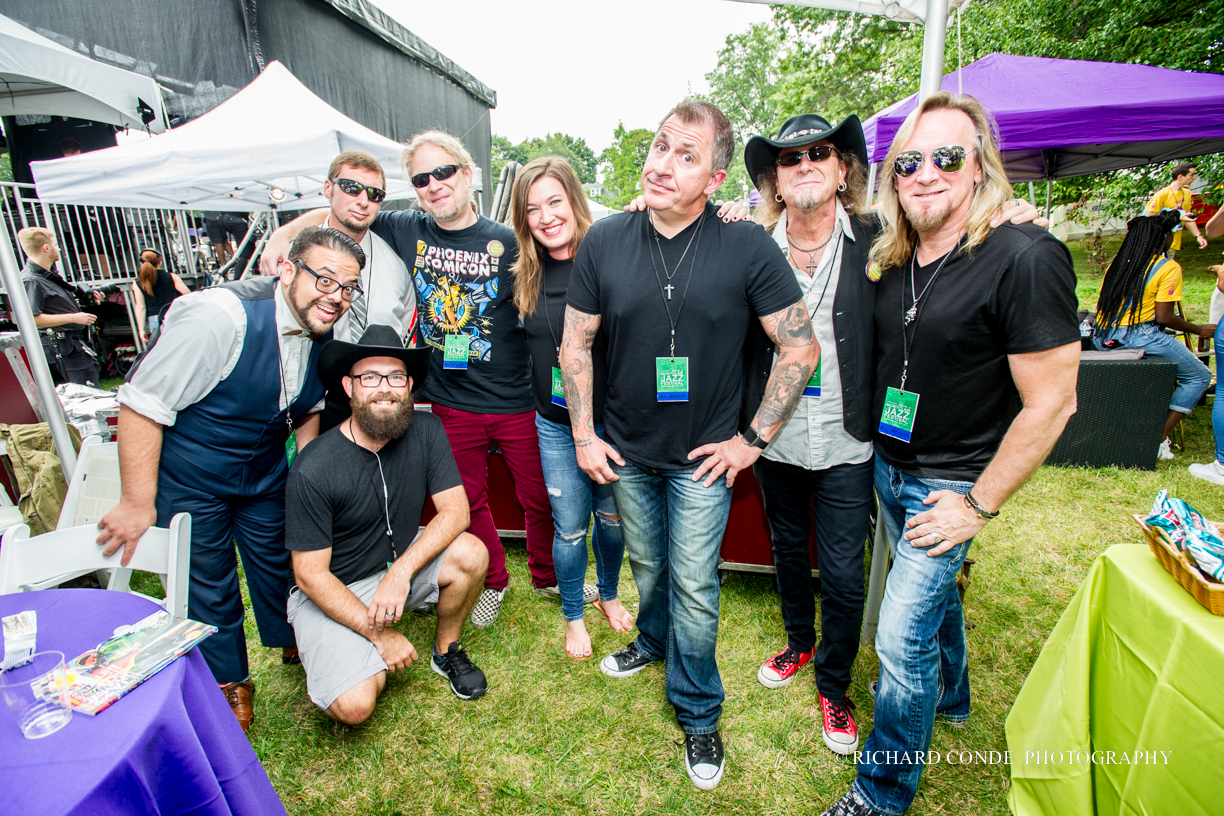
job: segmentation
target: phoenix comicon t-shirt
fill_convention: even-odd
[[[432,348],[430,372],[418,394],[420,399],[460,410],[488,414],[527,412],[532,409],[527,341],[513,302],[511,267],[518,251],[512,228],[483,217],[472,227],[453,231],[440,229],[432,217],[418,211],[397,211],[378,214],[371,229],[400,255],[412,276],[417,291],[420,333],[425,343]],[[447,366],[448,336],[452,359]]]

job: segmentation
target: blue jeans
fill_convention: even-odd
[[[894,468],[876,451],[875,484],[882,515],[894,544],[894,561],[888,575],[876,639],[880,670],[872,731],[858,759],[855,791],[873,808],[887,814],[902,814],[914,799],[937,715],[956,724],[967,721],[970,711],[970,690],[962,608],[955,581],[972,540],[959,543],[937,557],[928,556],[929,548],[918,548],[901,538],[907,519],[929,508],[922,501],[934,490],[951,490],[964,495],[973,485],[969,482],[920,479]]]
[[[1104,350],[1104,341],[1115,339],[1127,348],[1144,350],[1146,355],[1170,359],[1178,364],[1175,389],[1170,400],[1169,409],[1189,415],[1211,382],[1211,372],[1177,336],[1164,334],[1154,322],[1119,327],[1103,335],[1093,334],[1093,341],[1096,348]]]
[[[546,420],[538,414],[535,419],[545,486],[548,494],[554,522],[553,559],[561,598],[563,615],[567,621],[581,620],[584,615],[583,585],[588,563],[587,532],[591,529],[591,544],[595,554],[598,591],[602,601],[617,598],[619,574],[624,554],[624,544],[618,513],[611,486],[595,483],[578,467],[571,427]],[[595,433],[603,439],[603,425],[595,425]],[[593,510],[595,522],[591,528]]]
[[[620,479],[612,484],[621,515],[626,547],[640,596],[637,647],[649,657],[666,660],[666,694],[676,711],[678,721],[686,734],[706,734],[715,731],[725,695],[715,659],[719,614],[718,560],[733,493],[722,477],[708,489],[691,478],[697,466],[669,471],[627,463],[613,468]]]

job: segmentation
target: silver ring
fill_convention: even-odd
[[[943,539],[943,538],[938,532],[934,532],[930,534],[933,538],[935,544],[939,544]]]

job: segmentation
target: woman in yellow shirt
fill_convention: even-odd
[[[1180,220],[1179,212],[1167,210],[1153,216],[1140,216],[1128,222],[1128,232],[1120,249],[1110,264],[1103,280],[1093,332],[1094,345],[1101,350],[1124,348],[1144,349],[1146,355],[1166,358],[1178,363],[1177,384],[1171,398],[1160,451],[1160,459],[1173,459],[1168,436],[1174,426],[1193,409],[1211,381],[1211,372],[1176,336],[1164,334],[1162,326],[1206,337],[1212,337],[1217,326],[1191,324],[1177,315],[1174,305],[1182,299],[1182,270],[1175,261],[1162,257]]]

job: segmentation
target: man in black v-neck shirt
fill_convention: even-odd
[[[797,284],[780,249],[756,223],[721,223],[707,200],[725,178],[735,143],[726,117],[713,104],[687,99],[665,117],[652,144],[642,177],[647,212],[611,216],[592,226],[579,249],[568,293],[560,363],[579,464],[594,481],[613,484],[627,550],[641,598],[637,640],[601,661],[600,670],[612,677],[628,677],[666,656],[667,695],[686,734],[685,766],[692,783],[709,790],[720,782],[725,759],[717,725],[724,696],[715,658],[718,618],[717,562],[736,473],[753,463],[790,414],[820,355]],[[743,346],[751,320],[759,320],[778,346],[779,358],[756,416],[743,437],[736,433],[741,397]],[[610,445],[594,435],[592,342],[601,329],[607,340],[608,380],[603,418]]]
[[[970,715],[970,689],[963,615],[955,580],[974,537],[1045,460],[1074,409],[1080,346],[1073,270],[1068,249],[1042,229],[1029,225],[989,227],[992,216],[1012,193],[984,108],[973,98],[942,92],[927,98],[900,128],[886,160],[881,206],[888,223],[873,246],[873,259],[882,273],[876,294],[875,488],[894,551],[875,641],[880,664],[873,728],[857,757],[858,779],[824,816],[869,816],[904,813],[915,797],[936,718],[961,728]]]

